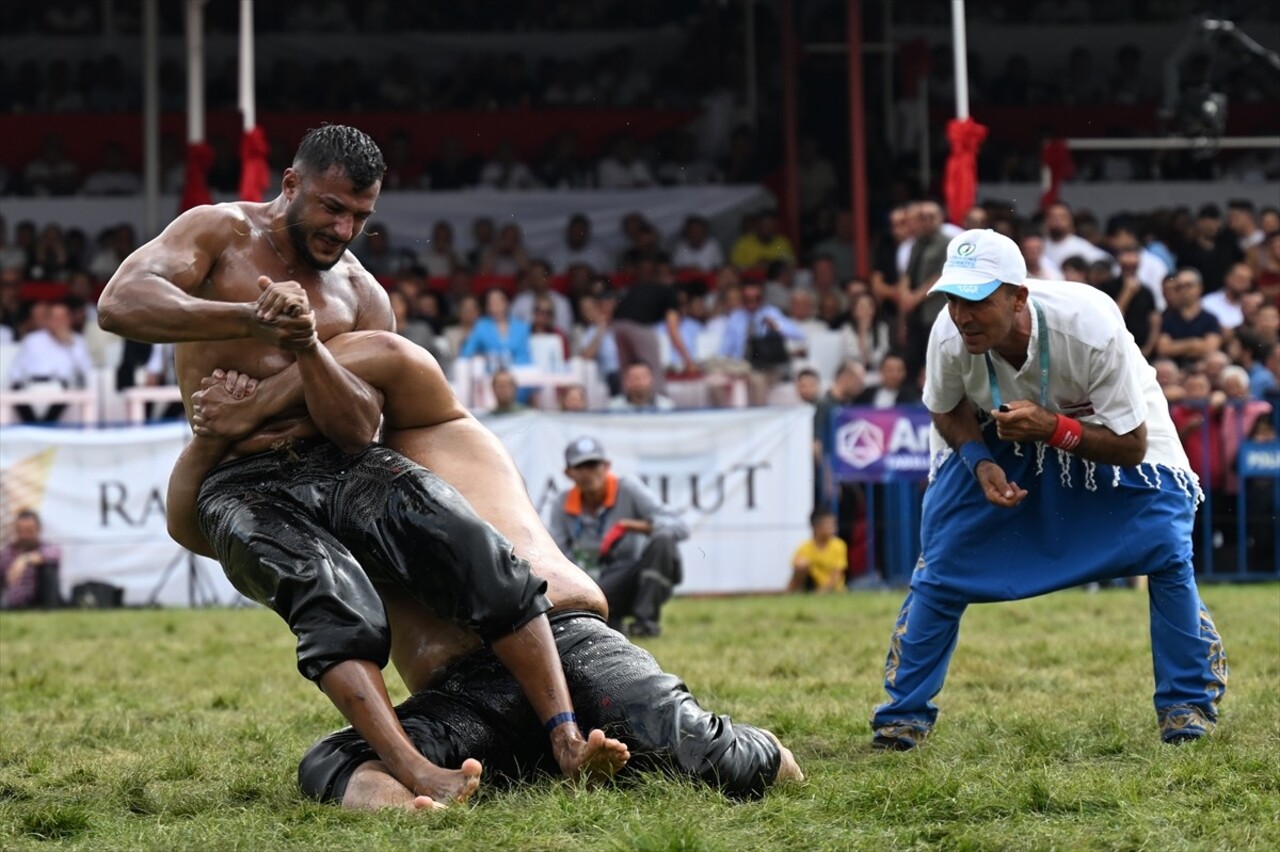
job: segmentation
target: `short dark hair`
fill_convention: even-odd
[[[382,180],[386,167],[382,153],[371,137],[356,128],[344,125],[324,124],[307,132],[299,145],[293,161],[295,166],[305,166],[321,174],[334,167],[338,168],[351,180],[354,190],[359,192]]]
[[[42,525],[40,517],[37,512],[31,509],[23,509],[16,514],[15,521],[26,519],[34,520],[38,527]]]
[[[819,521],[828,517],[835,517],[835,513],[831,509],[824,507],[819,507],[814,509],[810,516],[810,522],[811,526],[816,526]]]
[[[1227,204],[1228,209],[1245,211],[1251,214],[1255,212],[1255,204],[1249,199],[1236,198],[1228,201]]]
[[[1221,219],[1222,215],[1221,210],[1216,204],[1210,203],[1206,203],[1199,208],[1197,215],[1197,219]]]
[[[1068,269],[1072,269],[1083,273],[1087,271],[1088,267],[1087,261],[1080,255],[1071,255],[1063,260],[1061,267],[1064,271]]]
[[[802,378],[809,377],[820,379],[819,373],[814,368],[806,367],[798,371],[796,378],[798,380]]]

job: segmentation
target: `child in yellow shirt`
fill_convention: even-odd
[[[848,555],[846,542],[836,536],[836,518],[830,510],[819,507],[811,516],[812,537],[797,548],[792,559],[792,576],[787,590],[793,592],[811,590],[820,593],[845,591],[845,577],[848,565]]]

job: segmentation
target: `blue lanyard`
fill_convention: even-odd
[[[1035,311],[1038,329],[1038,356],[1040,372],[1040,406],[1048,408],[1049,365],[1050,361],[1048,332],[1042,307],[1036,301],[1031,303]],[[984,353],[994,407],[998,408],[1003,404],[996,372],[989,353]]]

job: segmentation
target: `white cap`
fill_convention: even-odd
[[[1025,261],[1019,248],[1014,241],[991,229],[962,231],[950,241],[947,250],[947,258],[939,279],[930,289],[930,293],[939,292],[974,301],[984,300],[1003,283],[1024,284],[1027,274]]]

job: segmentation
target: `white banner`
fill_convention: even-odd
[[[0,515],[4,540],[8,542],[13,515],[27,507],[41,514],[44,539],[62,548],[61,582],[64,598],[77,583],[93,580],[104,581],[123,588],[127,605],[210,603],[230,603],[240,599],[215,561],[192,556],[168,537],[164,502],[170,470],[191,432],[184,422],[134,428],[84,431],[31,427],[6,427],[0,430]]]
[[[564,474],[564,447],[577,436],[592,435],[603,443],[616,473],[638,476],[684,516],[691,528],[691,538],[681,545],[685,578],[680,593],[718,593],[783,590],[787,584],[791,553],[807,536],[812,500],[812,411],[805,406],[793,408],[682,412],[654,415],[530,413],[487,418],[484,423],[504,441],[524,476],[536,506],[544,516],[557,495],[573,485]]]
[[[682,546],[686,574],[681,593],[718,593],[781,590],[788,580],[790,552],[808,535],[807,519],[812,493],[812,415],[807,407],[637,415],[569,415],[537,412],[489,419],[485,422],[509,447],[541,512],[571,483],[564,475],[563,448],[573,439],[587,433],[602,440],[617,472],[641,477],[689,522],[693,535]],[[63,548],[61,575],[64,596],[81,581],[100,580],[124,588],[126,604],[232,603],[241,600],[214,561],[189,556],[167,536],[164,501],[170,470],[190,434],[182,423],[120,429],[84,431],[10,426],[0,431],[0,539],[8,541],[13,514],[26,507],[41,514],[46,540]]]

